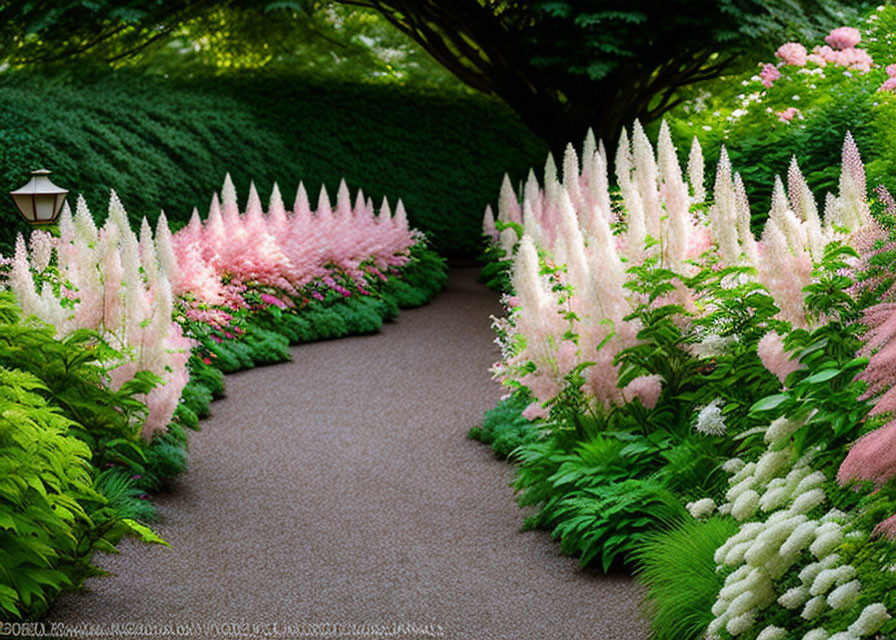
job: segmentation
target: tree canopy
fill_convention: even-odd
[[[389,55],[358,30],[355,10],[375,11],[468,87],[499,97],[515,110],[530,128],[557,150],[570,141],[578,141],[590,126],[609,144],[614,144],[620,128],[636,118],[653,121],[679,102],[686,87],[715,77],[737,65],[753,64],[789,37],[809,38],[843,23],[869,3],[834,0],[578,0],[557,1],[485,0],[346,0],[337,3],[314,0],[279,1],[251,0],[71,0],[62,3],[15,0],[0,5],[0,55],[11,64],[49,63],[84,55],[115,64],[186,36],[183,48],[220,56],[222,50],[239,51],[245,64],[297,64],[296,50],[315,40],[329,44],[334,63],[349,56],[374,55],[386,76],[390,73]],[[416,55],[415,49],[405,47],[404,57]]]

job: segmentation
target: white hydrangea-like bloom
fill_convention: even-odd
[[[816,628],[808,632],[803,636],[802,640],[829,640],[829,636],[828,632],[821,628]]]
[[[817,531],[817,537],[810,547],[810,552],[817,558],[822,558],[832,553],[842,543],[843,537],[842,527],[837,522],[828,522],[821,525]]]
[[[786,485],[772,489],[765,492],[760,499],[760,506],[763,512],[768,512],[777,509],[783,506],[790,497],[792,492]]]
[[[802,523],[795,529],[781,547],[779,552],[783,556],[788,556],[794,553],[798,553],[813,543],[816,537],[816,531],[819,525],[815,520]]]
[[[752,489],[748,489],[740,494],[734,502],[732,506],[731,515],[739,521],[744,521],[755,513],[759,507],[759,494]]]
[[[709,497],[686,504],[686,508],[693,518],[700,519],[710,515],[716,508],[715,502]]]
[[[760,633],[755,640],[785,640],[787,633],[785,629],[774,626],[766,626]]]
[[[767,429],[764,438],[765,442],[771,444],[782,440],[790,436],[801,427],[805,424],[800,421],[791,420],[784,416],[782,416],[773,421]]]
[[[815,489],[806,493],[799,495],[794,501],[790,509],[792,513],[803,514],[808,512],[822,503],[825,499],[825,495],[823,489]]]
[[[697,417],[695,428],[698,432],[707,435],[724,435],[728,429],[721,411],[723,404],[721,398],[716,398],[711,402],[700,410]]]
[[[827,602],[830,607],[836,610],[840,610],[847,609],[853,606],[857,600],[861,587],[859,580],[854,580],[841,585],[832,591],[827,598]]]
[[[848,629],[848,632],[857,636],[862,637],[877,632],[884,623],[888,621],[891,617],[887,611],[886,607],[880,603],[875,603],[865,607],[860,616]]]
[[[804,605],[810,597],[809,590],[806,586],[799,586],[797,587],[792,587],[779,597],[777,601],[781,606],[787,609],[795,609]]]
[[[740,635],[749,629],[754,625],[756,615],[755,611],[750,611],[729,620],[725,627],[728,632],[729,633],[734,636]]]
[[[801,617],[807,620],[812,620],[822,613],[826,605],[826,599],[822,596],[816,596],[809,600],[804,607],[801,613]]]
[[[734,344],[739,343],[739,339],[738,335],[721,336],[715,333],[709,333],[698,343],[692,345],[690,350],[695,356],[703,358],[714,358],[722,355]]]
[[[810,593],[814,596],[819,596],[825,594],[835,585],[840,585],[854,578],[856,571],[851,565],[843,565],[838,567],[829,569],[825,569],[820,572],[812,583],[810,589]]]
[[[790,457],[789,450],[783,449],[776,451],[768,451],[759,459],[754,475],[757,482],[764,483],[771,479],[786,465]]]
[[[722,466],[722,470],[730,474],[736,474],[741,471],[744,467],[746,463],[742,459],[738,458],[731,458],[725,462]]]

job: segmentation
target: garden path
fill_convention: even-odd
[[[637,612],[640,591],[629,577],[578,571],[576,560],[561,556],[547,533],[520,533],[522,515],[513,498],[511,466],[494,458],[488,448],[464,436],[502,394],[487,372],[497,355],[488,315],[500,311],[494,294],[475,282],[474,269],[453,270],[448,288],[427,307],[405,312],[379,334],[294,347],[292,362],[227,376],[227,398],[214,403],[200,433],[191,434],[190,470],[175,482],[170,492],[157,498],[161,520],[154,528],[173,548],[124,542],[121,555],[100,557],[99,564],[115,575],[88,580],[87,591],[62,597],[46,620],[67,623],[277,623],[282,637],[314,637],[285,633],[290,623],[328,623],[441,625],[445,638],[461,640],[642,640],[648,633]]]

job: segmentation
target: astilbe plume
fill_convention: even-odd
[[[228,173],[220,200],[214,195],[207,218],[203,223],[195,211],[189,224],[175,234],[168,245],[180,274],[171,282],[174,293],[181,296],[189,295],[202,304],[240,306],[239,287],[250,284],[272,287],[292,295],[317,278],[330,284],[334,269],[362,286],[368,276],[383,277],[386,272],[407,263],[409,249],[419,241],[419,234],[410,229],[403,203],[399,200],[393,216],[386,199],[377,216],[371,201],[359,191],[353,205],[346,183],[341,181],[334,209],[325,188],[320,189],[316,212],[312,212],[304,185],[300,183],[292,213],[286,211],[278,185],[274,186],[267,214],[263,210],[255,185],[251,185],[245,213],[240,213],[234,186]]]
[[[107,223],[98,231],[84,199],[78,198],[74,217],[66,204],[59,222],[60,236],[51,250],[55,253],[60,283],[60,298],[56,297],[46,277],[40,294],[35,291],[31,267],[45,266],[50,260],[40,239],[32,241],[32,253],[29,257],[23,238],[18,238],[11,284],[25,313],[35,315],[56,328],[57,335],[63,338],[79,328],[96,330],[102,338],[122,354],[122,360],[107,363],[110,387],[118,389],[139,371],[148,371],[160,377],[162,382],[143,398],[149,413],[143,427],[143,435],[148,438],[155,432],[164,430],[172,418],[183,389],[188,380],[186,365],[192,343],[183,337],[179,325],[172,320],[172,297],[165,266],[156,262],[158,251],[145,220],[139,240],[130,228],[124,208],[113,190],[111,195]]]
[[[655,387],[655,381],[640,381],[627,391],[618,387],[618,372],[613,363],[619,352],[638,343],[639,322],[630,319],[640,300],[624,286],[631,276],[626,269],[650,259],[682,276],[691,276],[708,265],[753,267],[755,279],[769,291],[779,310],[778,318],[794,327],[811,328],[820,320],[806,314],[804,288],[813,281],[813,263],[821,259],[826,245],[834,239],[861,244],[878,233],[866,202],[864,168],[852,136],[845,138],[839,195],[829,194],[824,219],[794,157],[785,182],[776,179],[767,225],[758,241],[751,228],[751,211],[743,181],[731,166],[727,151],[722,147],[711,196],[704,186],[703,152],[695,138],[684,174],[667,126],[663,122],[655,150],[637,121],[630,133],[623,129],[614,161],[621,203],[611,205],[604,155],[588,134],[580,162],[572,145],[565,150],[561,177],[551,156],[547,157],[542,188],[532,172],[519,190],[521,202],[513,200],[514,189],[505,175],[501,190],[497,219],[523,225],[522,241],[511,227],[496,234],[490,209],[486,210],[483,233],[512,257],[515,244],[526,250],[514,256],[514,273],[533,273],[543,268],[552,274],[554,291],[543,293],[551,301],[529,309],[531,297],[520,298],[521,309],[510,317],[510,344],[522,345],[496,372],[500,380],[529,387],[541,405],[565,387],[568,371],[581,364],[585,381],[582,389],[594,402],[605,406],[628,401],[635,395],[648,400],[659,394],[635,391]],[[782,381],[798,365],[789,360],[776,333],[762,340],[760,357]],[[695,294],[675,279],[673,292],[654,301],[652,305],[676,304],[696,313]],[[545,325],[529,318],[547,313],[552,329],[550,340],[542,332]],[[713,202],[705,214],[693,205],[708,200]],[[555,325],[561,314],[569,314],[565,326]],[[524,255],[529,265],[520,268]],[[534,373],[523,365],[535,365]]]

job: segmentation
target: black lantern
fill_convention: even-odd
[[[35,225],[50,224],[55,221],[62,207],[68,191],[53,184],[48,177],[50,171],[43,169],[31,171],[32,179],[20,188],[11,192],[14,202],[25,219],[31,224]]]

